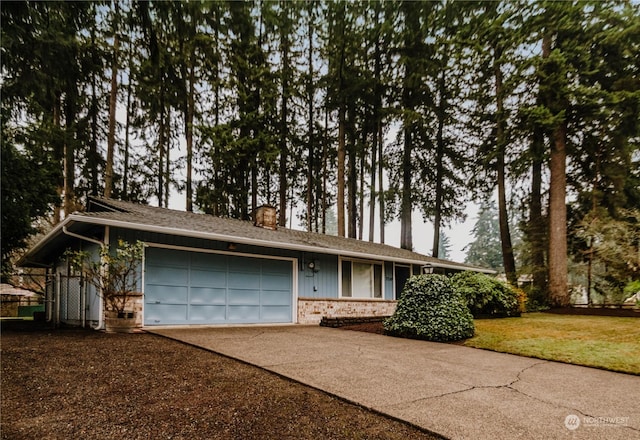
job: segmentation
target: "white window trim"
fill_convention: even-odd
[[[374,260],[362,259],[347,257],[340,256],[338,260],[338,284],[339,298],[342,299],[364,300],[379,301],[385,301],[385,262],[381,260]],[[375,264],[381,266],[381,298],[376,298],[372,296],[364,298],[360,297],[347,297],[343,296],[342,286],[343,284],[342,271],[343,261],[356,262],[356,263]]]

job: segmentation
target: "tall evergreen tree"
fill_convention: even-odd
[[[517,100],[515,91],[522,81],[517,74],[517,53],[522,41],[520,31],[521,12],[515,4],[482,2],[476,5],[471,3],[470,38],[475,41],[474,59],[476,82],[472,96],[475,103],[474,125],[481,142],[476,156],[479,167],[484,171],[481,175],[476,175],[474,180],[488,192],[494,189],[494,185],[487,185],[486,182],[494,182],[498,193],[498,206],[503,263],[508,281],[515,285],[517,281],[515,259],[509,223],[507,188],[509,172],[509,159],[514,153],[509,151],[509,146],[514,144],[513,134],[510,125],[514,111],[512,103]],[[484,180],[484,185],[477,181]]]
[[[118,82],[120,42],[119,30],[120,24],[120,13],[119,0],[114,1],[114,14],[112,24],[112,34],[113,40],[111,70],[110,90],[109,101],[109,116],[107,142],[107,150],[105,168],[105,183],[104,196],[108,198],[112,196],[114,176],[114,159],[116,143],[116,110],[118,91]]]
[[[486,201],[482,206],[480,210],[475,224],[472,230],[472,234],[475,240],[466,246],[467,254],[465,259],[465,263],[491,268],[499,271],[503,270],[502,245],[501,246],[499,219],[495,202],[491,201]]]
[[[465,186],[464,177],[466,169],[464,153],[465,145],[459,139],[459,135],[465,128],[457,122],[461,117],[463,103],[462,92],[464,73],[464,63],[461,39],[457,31],[463,23],[462,9],[455,3],[448,2],[443,5],[436,16],[437,28],[433,30],[436,35],[434,75],[432,80],[434,93],[433,107],[431,112],[435,118],[435,125],[431,130],[435,153],[421,166],[422,171],[420,182],[426,182],[433,187],[433,200],[427,199],[422,201],[421,206],[424,216],[433,218],[434,234],[431,256],[440,257],[441,241],[440,231],[442,225],[454,220],[463,218],[464,214],[461,203],[465,198]],[[424,188],[420,193],[429,193],[428,189]],[[435,168],[435,175],[427,171]]]
[[[2,6],[3,90],[3,102],[10,103],[18,110],[24,110],[24,115],[14,114],[16,118],[26,116],[26,125],[32,133],[32,139],[39,138],[43,148],[51,151],[53,160],[63,172],[59,175],[58,190],[63,198],[54,211],[53,222],[61,219],[60,204],[64,214],[69,214],[78,208],[76,197],[76,157],[83,154],[82,147],[87,141],[80,119],[84,108],[83,83],[84,78],[90,78],[91,74],[83,75],[81,69],[86,53],[81,50],[82,43],[79,38],[80,31],[85,31],[93,18],[90,13],[92,9],[88,3],[21,3],[7,4]]]

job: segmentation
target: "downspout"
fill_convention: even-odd
[[[103,246],[108,245],[109,239],[109,226],[105,226],[104,241],[100,241],[95,239],[77,234],[69,231],[65,224],[62,228],[63,233],[67,235],[78,239],[87,241],[96,244],[102,248]],[[94,330],[100,330],[104,329],[104,303],[102,295],[98,295],[99,301],[99,319],[97,327],[93,327]]]
[[[106,244],[106,243],[95,239],[77,234],[72,232],[68,230],[66,226],[63,226],[62,229],[63,233],[72,237],[91,242],[98,245],[102,247],[102,246]],[[107,225],[106,228],[108,228],[109,227]],[[108,229],[104,231],[107,232]]]

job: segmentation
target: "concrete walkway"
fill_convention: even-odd
[[[452,439],[640,439],[640,377],[446,344],[432,343],[337,329],[296,325],[272,327],[148,329],[155,333],[204,348],[260,367],[442,435]]]

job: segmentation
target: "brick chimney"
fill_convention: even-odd
[[[277,229],[277,223],[276,208],[272,206],[268,205],[262,205],[255,210],[254,217],[254,226],[261,227],[266,229],[275,230]]]

